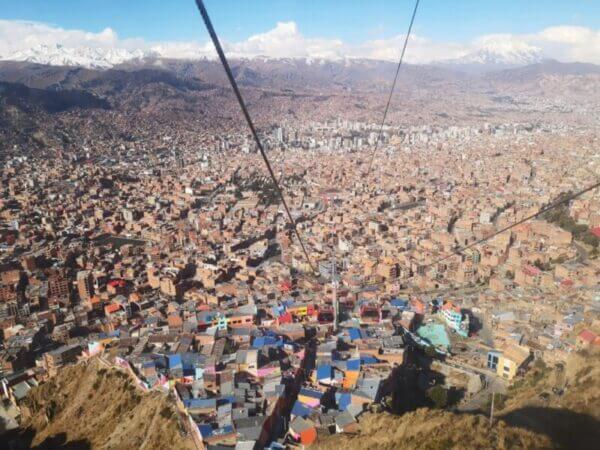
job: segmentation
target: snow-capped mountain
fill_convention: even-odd
[[[541,50],[533,47],[529,48],[513,49],[502,51],[488,48],[484,48],[455,59],[446,61],[447,63],[458,64],[502,65],[517,66],[538,63],[544,60]]]
[[[541,49],[527,43],[520,41],[516,41],[509,36],[499,35],[492,35],[481,39],[472,48],[472,50],[457,58],[439,61],[439,64],[446,65],[450,65],[467,71],[482,72],[518,67],[540,63],[546,60]]]
[[[40,45],[10,54],[0,55],[0,60],[20,61],[57,66],[75,66],[93,69],[108,69],[126,62],[136,60],[140,61],[149,58],[154,59],[155,64],[160,64],[160,57],[169,57],[159,49],[153,50],[128,50],[120,48],[109,49],[86,47],[66,47],[59,44],[53,45]],[[477,49],[458,58],[434,62],[433,64],[449,65],[477,71],[484,71],[502,68],[522,66],[542,62],[544,58],[540,49],[524,44],[517,44],[496,39],[494,42],[484,42]],[[240,57],[236,59],[259,61],[280,64],[284,63],[293,64],[304,63],[308,65],[320,66],[331,63],[340,63],[348,67],[360,67],[377,62],[373,60],[347,57],[343,58],[279,58],[264,56],[256,56],[251,58],[245,57]],[[204,56],[195,59],[213,59]]]
[[[15,61],[23,61],[58,66],[76,66],[94,69],[107,69],[124,62],[136,59],[141,59],[156,55],[152,52],[144,51],[140,50],[130,51],[123,49],[104,49],[87,47],[75,48],[70,48],[57,44],[52,46],[48,45],[40,45],[27,50],[21,51],[8,55],[4,55],[1,59]]]

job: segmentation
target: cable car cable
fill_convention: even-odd
[[[297,225],[291,214],[284,196],[262,144],[259,138],[255,127],[239,89],[221,45],[218,37],[202,0],[196,0],[196,4],[202,17],[218,55],[238,102],[249,128],[263,159],[286,213],[290,223],[297,238],[308,263],[313,273],[317,273],[305,246],[297,227]]]
[[[404,42],[400,58],[397,67],[384,112],[375,146],[371,156],[366,175],[369,175],[380,141],[382,137],[383,129],[388,112],[400,69],[402,65],[407,46],[420,0],[416,0],[410,23],[408,29]]]
[[[578,197],[599,187],[600,187],[600,181],[590,186],[542,208],[537,212],[499,230],[486,237],[476,241],[459,249],[455,250],[434,262],[420,267],[425,268],[431,267],[452,257],[453,256],[461,255],[464,251],[481,244],[484,243],[498,235],[539,216]]]

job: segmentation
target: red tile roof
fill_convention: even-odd
[[[525,274],[531,276],[536,276],[540,274],[541,272],[541,270],[535,266],[527,265],[522,269]]]
[[[591,344],[598,336],[594,333],[588,329],[584,329],[579,333],[578,337],[582,340],[586,342]]]

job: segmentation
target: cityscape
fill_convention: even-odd
[[[273,171],[272,179],[218,59],[177,57],[142,49],[134,52],[50,45],[0,53],[0,151],[2,160],[0,210],[0,439],[11,449],[173,448],[219,450],[330,448],[595,448],[600,437],[600,65],[600,54],[590,53],[596,60],[555,60],[552,54],[486,52],[483,62],[470,54],[452,60],[401,62],[393,85],[397,61],[363,56],[344,59],[236,55],[242,45],[228,44],[233,71]],[[0,19],[0,35],[12,25]],[[384,103],[392,91],[389,115]]]

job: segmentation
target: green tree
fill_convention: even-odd
[[[433,402],[435,409],[443,409],[447,405],[448,399],[448,392],[443,386],[437,385],[432,387],[427,390],[427,397]]]

